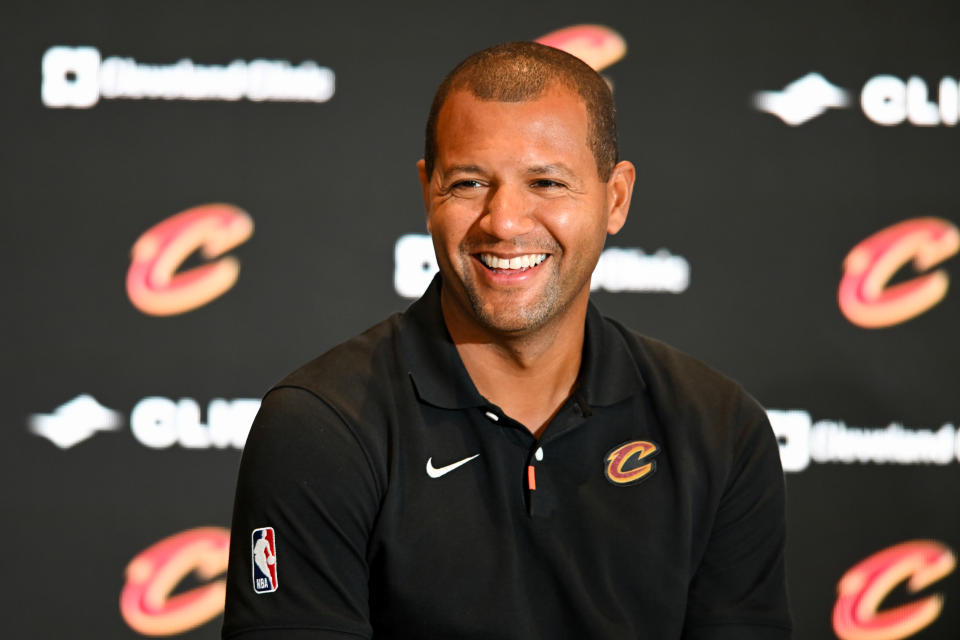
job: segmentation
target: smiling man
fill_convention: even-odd
[[[635,174],[632,164],[618,160],[612,95],[604,80],[576,58],[539,44],[509,43],[474,54],[451,72],[436,93],[427,125],[425,157],[417,166],[440,272],[424,296],[409,308],[297,370],[267,394],[244,451],[236,497],[223,634],[225,638],[519,638],[783,639],[791,637],[783,568],[784,494],[777,445],[762,408],[737,385],[695,360],[603,317],[589,302],[590,278],[608,234],[617,233],[626,221]],[[255,564],[252,543],[270,539],[271,575]]]

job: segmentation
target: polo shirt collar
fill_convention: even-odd
[[[467,371],[452,340],[443,318],[440,299],[441,279],[438,272],[422,297],[412,304],[403,315],[399,327],[401,348],[417,393],[421,400],[440,408],[455,409],[490,405],[476,388]]]
[[[416,392],[421,400],[437,407],[451,409],[491,406],[490,402],[479,393],[466,370],[443,319],[440,301],[441,278],[438,273],[422,297],[411,305],[403,315],[399,327],[400,343]],[[584,349],[576,395],[592,406],[607,406],[620,401],[643,389],[645,385],[642,376],[622,334],[590,302],[587,313]]]
[[[587,310],[584,348],[579,376],[578,392],[590,406],[610,406],[645,389],[645,384],[639,367],[630,349],[624,336],[613,322],[603,317],[594,304],[590,302]]]

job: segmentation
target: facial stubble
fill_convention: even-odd
[[[580,290],[589,283],[589,275],[571,292],[565,297],[559,270],[563,251],[557,243],[551,242],[548,246],[533,248],[528,246],[518,247],[523,253],[547,253],[549,258],[536,269],[551,269],[550,274],[539,274],[539,278],[546,276],[546,282],[533,303],[507,303],[508,308],[497,308],[482,295],[474,274],[475,257],[476,251],[464,246],[459,256],[463,287],[474,317],[480,325],[499,333],[521,335],[533,332],[545,326],[552,320],[562,315]],[[507,298],[514,295],[518,298],[526,293],[526,289],[518,288],[515,292],[506,291]],[[581,273],[577,280],[584,279]]]

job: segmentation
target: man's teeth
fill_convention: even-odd
[[[488,254],[480,254],[481,260],[488,268],[504,270],[511,269],[513,270],[524,269],[536,266],[546,259],[547,254],[528,254],[514,257],[509,259],[501,258]]]

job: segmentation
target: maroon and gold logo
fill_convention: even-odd
[[[544,35],[535,40],[540,43],[566,52],[579,58],[596,71],[600,71],[618,61],[626,55],[627,47],[624,38],[616,31],[603,25],[585,24],[579,24],[560,29]]]
[[[635,440],[618,445],[608,452],[605,457],[605,476],[613,485],[624,486],[636,484],[654,474],[656,470],[656,461],[652,459],[661,449],[651,441]]]
[[[157,224],[145,232],[134,244],[126,282],[128,296],[133,305],[143,313],[156,316],[168,316],[188,312],[206,304],[222,295],[234,285],[239,275],[240,264],[236,257],[222,255],[248,240],[253,232],[253,221],[247,213],[233,205],[219,203],[196,206],[179,213]],[[184,270],[179,269],[189,257],[199,251],[203,258],[212,261]]]
[[[229,531],[219,527],[200,527],[176,534],[154,544],[132,559],[126,569],[126,581],[120,597],[120,611],[123,618],[132,629],[146,636],[161,636],[178,635],[201,625],[221,614],[224,607],[226,581],[221,576],[227,569],[229,541]],[[200,585],[187,588],[181,586],[191,574]]]
[[[893,607],[881,607],[887,596],[904,583],[908,594],[914,594],[950,574],[956,566],[956,557],[948,547],[936,540],[915,540],[898,544],[876,553],[858,563],[844,574],[838,585],[838,596],[832,615],[834,631],[841,640],[900,640],[915,634],[935,621],[943,609],[944,595],[936,593]]]
[[[877,232],[855,246],[843,261],[844,274],[838,289],[838,303],[841,311],[848,320],[857,326],[873,329],[893,326],[907,321],[929,310],[943,299],[947,292],[949,281],[947,273],[941,269],[928,272],[895,284],[890,284],[896,273],[911,262],[918,273],[931,269],[960,251],[960,230],[948,220],[930,217],[906,220]]]

